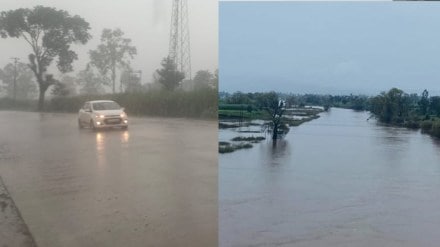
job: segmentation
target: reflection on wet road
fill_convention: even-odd
[[[285,139],[274,149],[270,140],[256,145],[253,148],[219,156],[220,245],[224,247],[229,246],[345,246],[349,247],[368,246],[437,246],[440,241],[440,169],[440,142],[417,131],[377,125],[373,120],[367,121],[368,113],[333,108],[329,113],[322,113],[320,118],[291,129]],[[231,133],[221,130],[219,139]]]
[[[214,246],[217,242],[218,227],[217,214],[217,122],[177,119],[145,118],[131,118],[131,125],[127,131],[117,129],[94,132],[88,129],[79,130],[76,125],[76,114],[46,114],[15,112],[0,112],[0,145],[4,151],[0,153],[0,175],[22,215],[38,246]]]

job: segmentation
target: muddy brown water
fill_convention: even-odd
[[[38,246],[216,246],[218,241],[217,130],[217,122],[166,118],[130,118],[129,130],[110,130],[94,132],[88,129],[78,130],[76,114],[45,114],[18,112],[0,112],[0,175],[23,219]],[[14,239],[1,238],[0,246],[14,246]]]
[[[219,196],[220,246],[348,246],[354,247],[363,246],[439,246],[440,239],[440,141],[418,131],[378,125],[374,120],[367,121],[369,113],[335,108],[327,113],[322,113],[320,118],[291,129],[288,135],[274,149],[270,140],[257,144],[253,148],[219,156]],[[220,130],[219,139],[226,139],[233,136],[230,130]]]

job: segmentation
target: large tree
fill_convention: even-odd
[[[393,88],[387,92],[383,92],[379,95],[371,99],[371,112],[380,118],[378,119],[385,123],[401,123],[405,121],[408,117],[410,109],[410,104],[409,95],[403,91],[397,88]]]
[[[283,121],[283,116],[285,109],[285,102],[279,98],[278,94],[274,92],[267,93],[263,93],[258,96],[258,104],[270,114],[272,122],[272,138],[275,145],[280,130],[287,132],[288,129],[282,129],[286,127]]]
[[[62,73],[72,71],[72,62],[77,59],[77,54],[70,48],[71,44],[76,43],[85,44],[91,37],[88,31],[90,29],[89,24],[82,18],[76,15],[72,16],[67,12],[63,10],[58,10],[54,8],[41,6],[37,6],[32,9],[26,9],[22,8],[14,10],[0,12],[0,35],[4,38],[23,38],[31,47],[32,51],[29,55],[29,65],[35,76],[39,86],[39,98],[38,109],[43,111],[45,91],[56,82],[52,74],[47,74],[47,69],[51,64],[54,59],[57,59],[57,67]]]
[[[77,74],[76,83],[81,87],[79,91],[81,95],[82,94],[94,95],[106,93],[104,88],[103,85],[105,85],[105,78],[98,74],[96,74],[90,66],[87,66],[86,69],[82,70]]]
[[[0,69],[0,80],[4,83],[4,88],[8,97],[14,98],[14,95],[18,99],[26,99],[33,98],[36,91],[36,84],[33,80],[33,73],[26,64],[22,63],[17,63],[16,66],[12,63],[10,63],[5,66],[3,70]],[[14,83],[14,76],[15,78],[15,86]]]
[[[199,70],[201,71],[197,71],[197,72],[193,79],[195,89],[205,88],[210,86],[213,80],[214,76],[209,70]]]
[[[130,93],[136,92],[140,92],[144,90],[144,89],[141,82],[142,71],[135,71],[130,68],[121,73],[121,79],[120,77],[121,84],[121,88],[123,87],[125,92],[132,92]]]
[[[124,69],[128,68],[130,61],[137,53],[137,48],[131,45],[131,39],[125,38],[123,37],[124,33],[118,28],[113,30],[109,29],[103,29],[101,37],[101,43],[96,50],[91,50],[89,53],[91,61],[91,64],[97,68],[101,74],[103,76],[108,78],[109,74],[111,79],[112,85],[112,92],[115,93],[116,72],[117,68]]]
[[[73,96],[77,94],[76,89],[76,78],[68,75],[63,75],[60,80],[56,82],[52,88],[52,95],[62,97],[69,96]]]
[[[174,62],[170,57],[167,57],[163,59],[161,63],[162,67],[161,69],[156,70],[156,76],[155,80],[161,84],[165,87],[165,89],[172,91],[173,90],[179,86],[181,81],[185,78],[185,76],[183,72],[177,70],[177,66]]]

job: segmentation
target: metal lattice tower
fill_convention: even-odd
[[[177,66],[177,69],[185,74],[185,79],[192,80],[191,73],[190,41],[188,15],[187,0],[173,0],[171,21],[169,51],[169,57],[174,61]]]

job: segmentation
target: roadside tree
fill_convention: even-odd
[[[76,82],[80,87],[79,92],[80,94],[95,95],[101,94],[105,93],[105,90],[103,86],[106,82],[106,79],[104,78],[99,74],[95,74],[94,69],[87,65],[86,69],[79,71],[76,77]]]
[[[177,70],[177,66],[171,58],[167,57],[162,60],[161,64],[162,68],[157,70],[156,69],[155,80],[156,81],[162,85],[166,90],[172,91],[176,89],[180,84],[180,83],[185,77],[184,73]]]
[[[76,15],[72,16],[67,12],[63,10],[58,10],[54,8],[41,6],[37,6],[32,9],[26,9],[22,8],[14,10],[0,12],[0,34],[2,38],[23,38],[30,46],[32,51],[29,55],[29,65],[35,76],[39,86],[39,94],[38,109],[43,111],[45,93],[49,87],[56,82],[52,74],[47,73],[48,67],[52,64],[53,60],[57,58],[57,67],[62,73],[73,71],[72,62],[78,58],[77,54],[72,50],[70,46],[75,43],[85,44],[91,37],[88,31],[90,29],[89,24],[82,18]]]
[[[197,89],[205,88],[210,87],[214,76],[209,70],[200,70],[196,72],[196,74],[193,79],[194,84],[194,88]]]
[[[34,76],[32,72],[26,64],[22,63],[17,63],[16,68],[14,64],[10,63],[0,70],[0,79],[3,83],[3,88],[8,97],[14,98],[14,77],[16,74],[15,87],[15,93],[16,99],[30,99],[34,98],[37,91],[37,84],[33,80]]]
[[[101,37],[101,43],[96,50],[89,50],[90,61],[91,60],[90,64],[97,68],[99,72],[103,78],[110,78],[112,85],[112,92],[115,93],[115,89],[116,77],[117,69],[126,69],[129,67],[130,61],[137,53],[137,48],[131,45],[131,39],[123,37],[124,33],[119,28],[113,29],[103,29]]]

